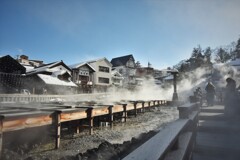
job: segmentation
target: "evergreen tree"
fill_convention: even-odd
[[[231,59],[231,55],[225,50],[221,47],[217,50],[217,51],[215,55],[215,61],[218,63],[224,63],[230,60]]]
[[[210,47],[207,47],[204,52],[204,55],[205,63],[210,64],[211,64],[211,61],[212,51]]]
[[[240,38],[238,39],[234,52],[234,56],[235,54],[234,59],[239,58],[240,58]]]
[[[202,54],[202,50],[200,44],[197,48],[193,48],[192,56],[191,57],[188,61],[190,62],[190,65],[193,70],[199,67],[201,67],[204,62],[204,56]]]

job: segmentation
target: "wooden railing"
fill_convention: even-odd
[[[191,103],[182,105],[178,107],[179,113],[179,119],[169,124],[157,134],[140,146],[124,158],[123,160],[144,160],[148,159],[155,160],[187,160],[191,158],[191,155],[196,136],[196,132],[198,121],[198,116],[200,105],[200,103]]]
[[[97,93],[93,94],[82,94],[64,95],[35,95],[17,94],[0,94],[0,102],[49,102],[53,100],[60,99],[64,101],[76,101],[85,99],[92,99],[103,96],[107,96],[110,94],[106,93]]]

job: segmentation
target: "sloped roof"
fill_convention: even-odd
[[[83,63],[79,63],[68,66],[72,69],[74,69],[79,68],[85,65],[87,66],[95,72],[96,71],[91,65],[86,62],[81,62]]]
[[[93,63],[99,61],[105,60],[103,61],[106,61],[111,67],[112,65],[108,60],[108,59],[104,57],[105,58],[94,59],[96,60],[87,61],[87,63],[91,64],[89,63]]]
[[[134,58],[132,54],[129,55],[124,56],[120,57],[114,58],[111,60],[111,62],[113,66],[114,67],[126,65],[126,64],[131,57],[134,61]]]
[[[236,59],[232,61],[231,60],[228,64],[232,66],[240,66],[240,58]]]
[[[78,68],[86,64],[88,64],[90,68],[91,67],[94,71],[96,71],[91,64],[92,63],[99,61],[105,60],[103,61],[105,61],[111,66],[113,65],[104,57],[105,58],[100,58],[96,59],[83,62],[78,63],[71,65],[68,66],[73,69],[76,68]]]
[[[63,66],[68,70],[69,70],[70,73],[71,71],[71,70],[65,63],[61,61],[56,61],[58,62],[55,62],[43,65],[35,68],[31,70],[28,70],[27,73],[28,75],[33,74],[50,72],[49,68],[50,69],[57,66],[61,65]]]
[[[8,73],[12,73],[19,72],[20,70],[20,74],[25,74],[26,72],[26,68],[21,65],[20,63],[9,55],[4,55],[6,56],[1,56],[0,59],[0,72]]]
[[[78,86],[71,81],[67,82],[59,79],[56,77],[49,75],[41,74],[37,74],[37,76],[43,80],[46,84],[56,85],[69,86],[73,87],[77,87]]]
[[[112,70],[111,72],[112,76],[116,76],[114,75],[121,77],[123,77],[122,74],[121,74],[116,70]]]

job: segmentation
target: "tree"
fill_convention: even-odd
[[[202,51],[202,49],[200,45],[199,44],[197,48],[193,48],[193,50],[191,58],[197,58],[195,59],[202,58],[203,58]]]
[[[141,68],[141,64],[138,60],[136,63],[136,68]]]
[[[240,58],[240,37],[237,42],[236,46],[233,52],[233,59],[232,57],[233,60],[237,58]]]
[[[215,55],[215,61],[218,63],[224,63],[231,59],[231,55],[225,50],[221,47],[217,50],[217,51]]]
[[[204,51],[204,55],[205,63],[210,64],[211,62],[212,51],[210,47],[207,47]]]
[[[197,68],[202,66],[203,63],[204,65],[204,56],[202,54],[202,49],[200,45],[196,48],[193,48],[192,55],[190,59],[187,61],[190,62],[190,65],[192,69],[193,70]]]

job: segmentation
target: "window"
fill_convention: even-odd
[[[104,83],[109,84],[109,78],[107,78],[99,77],[98,80],[99,83]]]
[[[99,71],[101,72],[105,72],[109,73],[109,68],[108,67],[100,66],[99,67]]]

